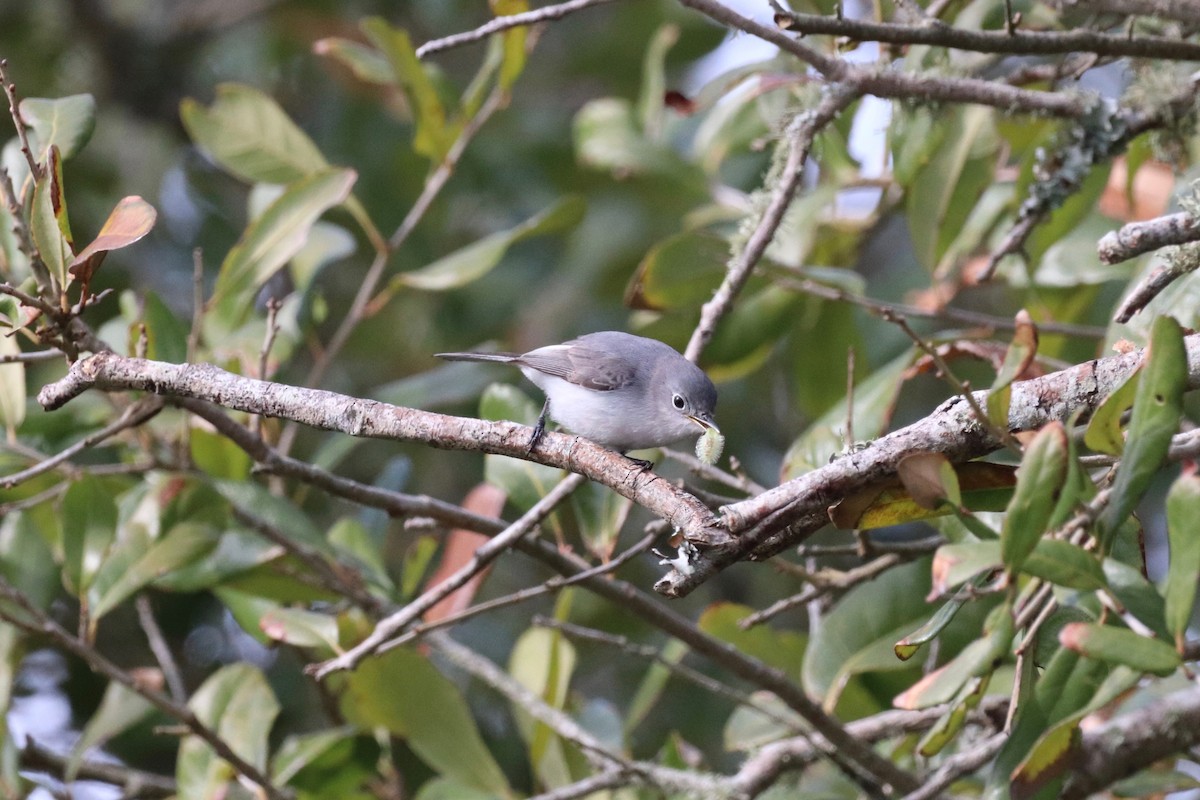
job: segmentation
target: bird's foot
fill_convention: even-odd
[[[646,471],[653,471],[654,462],[634,457],[622,452],[621,454],[628,460],[637,466],[639,472]]]
[[[541,439],[544,433],[549,409],[549,399],[547,398],[536,422],[528,445],[526,450],[527,454],[532,453]]]

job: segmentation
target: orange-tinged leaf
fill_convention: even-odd
[[[1071,719],[1051,729],[1040,738],[1024,761],[1015,769],[1011,777],[1011,791],[1013,799],[1032,797],[1037,791],[1066,770],[1069,764],[1069,756],[1079,740],[1079,719]]]
[[[72,261],[68,271],[75,279],[87,284],[102,261],[107,252],[129,246],[147,235],[154,226],[157,215],[155,208],[138,195],[124,197],[112,211],[95,239],[82,250]]]
[[[489,540],[488,536],[464,529],[455,529],[448,535],[441,559],[437,567],[426,583],[427,589],[437,586],[464,566],[473,558],[476,550]],[[454,614],[469,606],[491,568],[487,566],[461,587],[431,607],[424,616],[425,622],[432,622]],[[489,483],[481,483],[471,490],[463,501],[464,510],[485,516],[498,517],[503,510],[507,497],[506,493],[499,487]]]

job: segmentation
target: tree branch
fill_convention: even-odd
[[[924,419],[873,441],[866,449],[844,455],[829,464],[754,497],[722,508],[721,517],[727,531],[736,537],[729,542],[710,546],[707,541],[692,541],[701,551],[682,572],[677,568],[655,584],[656,591],[672,596],[683,596],[724,568],[741,560],[766,558],[799,543],[828,522],[828,510],[857,490],[894,477],[899,460],[912,453],[939,452],[957,464],[997,450],[1002,443],[980,423],[963,398],[952,398]],[[1065,421],[1075,411],[1093,409],[1135,371],[1144,356],[1140,350],[1117,356],[1095,360],[1045,376],[1013,384],[1008,426],[1010,432],[1035,430],[1054,420]],[[1193,389],[1200,387],[1200,333],[1185,337],[1189,369],[1188,386]],[[986,402],[986,391],[976,392],[978,402]]]
[[[1183,751],[1200,742],[1200,689],[1190,688],[1169,695],[1150,705],[1117,717],[1100,726],[1087,730],[1074,754],[1074,765],[1069,778],[1060,795],[1063,800],[1081,800],[1161,759]]]
[[[1098,243],[1097,249],[1100,260],[1107,264],[1115,264],[1164,247],[1200,240],[1200,220],[1186,211],[1151,219],[1128,223],[1117,230],[1105,234]]]
[[[518,27],[525,27],[544,22],[557,20],[577,11],[607,3],[614,0],[569,0],[566,2],[542,7],[526,12],[497,17],[474,29],[427,42],[416,49],[417,58],[422,59],[433,54],[483,40],[494,34]]]
[[[732,308],[735,300],[769,245],[779,227],[801,181],[804,165],[816,135],[844,109],[861,97],[861,93],[836,85],[828,88],[816,109],[797,115],[788,133],[790,144],[788,155],[777,184],[771,188],[770,199],[759,221],[742,250],[729,264],[725,277],[711,299],[702,306],[699,322],[694,330],[684,354],[690,361],[697,361],[703,349],[711,340],[719,322]]]
[[[874,41],[893,44],[929,45],[992,54],[1042,55],[1087,52],[1103,56],[1187,60],[1200,60],[1200,44],[1169,37],[1149,36],[1130,37],[1082,29],[1059,31],[991,31],[956,28],[941,23],[913,25],[877,22],[787,11],[777,7],[776,19],[785,30],[802,34],[824,34],[842,36],[858,41]]]
[[[811,65],[828,80],[844,83],[847,90],[892,99],[910,99],[926,103],[951,102],[984,104],[1006,110],[1073,118],[1082,116],[1092,103],[1085,95],[1073,93],[1030,91],[981,79],[955,78],[881,70],[857,66],[841,59],[826,55],[798,41],[784,31],[759,23],[732,10],[716,0],[680,0],[681,4],[694,9],[727,26],[741,30],[776,45],[782,50]]]
[[[412,622],[450,594],[459,589],[518,540],[525,536],[586,480],[582,475],[572,474],[562,480],[517,520],[477,549],[469,562],[436,586],[428,590],[398,611],[379,622],[368,636],[356,645],[340,655],[323,663],[310,666],[307,671],[319,681],[334,672],[352,669],[364,659],[378,650],[392,638],[401,633]]]
[[[672,525],[704,541],[728,541],[711,511],[702,502],[650,471],[637,468],[624,457],[580,437],[547,431],[534,453],[526,453],[531,429],[517,423],[476,420],[399,407],[376,401],[242,377],[208,364],[182,365],[123,357],[112,353],[98,353],[75,363],[65,377],[42,388],[37,397],[46,410],[55,410],[91,387],[106,391],[137,390],[170,396],[208,401],[232,409],[295,421],[315,428],[339,431],[355,436],[417,442],[444,449],[473,450],[529,460],[583,474],[666,519]]]

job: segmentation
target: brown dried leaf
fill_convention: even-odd
[[[110,214],[97,237],[74,258],[68,270],[75,279],[87,285],[98,268],[107,252],[129,246],[147,235],[155,224],[157,213],[153,206],[138,196],[129,196],[122,199]]]

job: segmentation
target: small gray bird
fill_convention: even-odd
[[[436,354],[439,358],[457,361],[487,361],[514,364],[545,393],[546,399],[527,450],[533,451],[543,433],[547,414],[566,429],[620,452],[657,447],[717,428],[713,417],[718,391],[706,374],[668,345],[655,340],[621,332],[605,331],[585,335],[561,344],[542,347],[523,354],[465,352]]]

